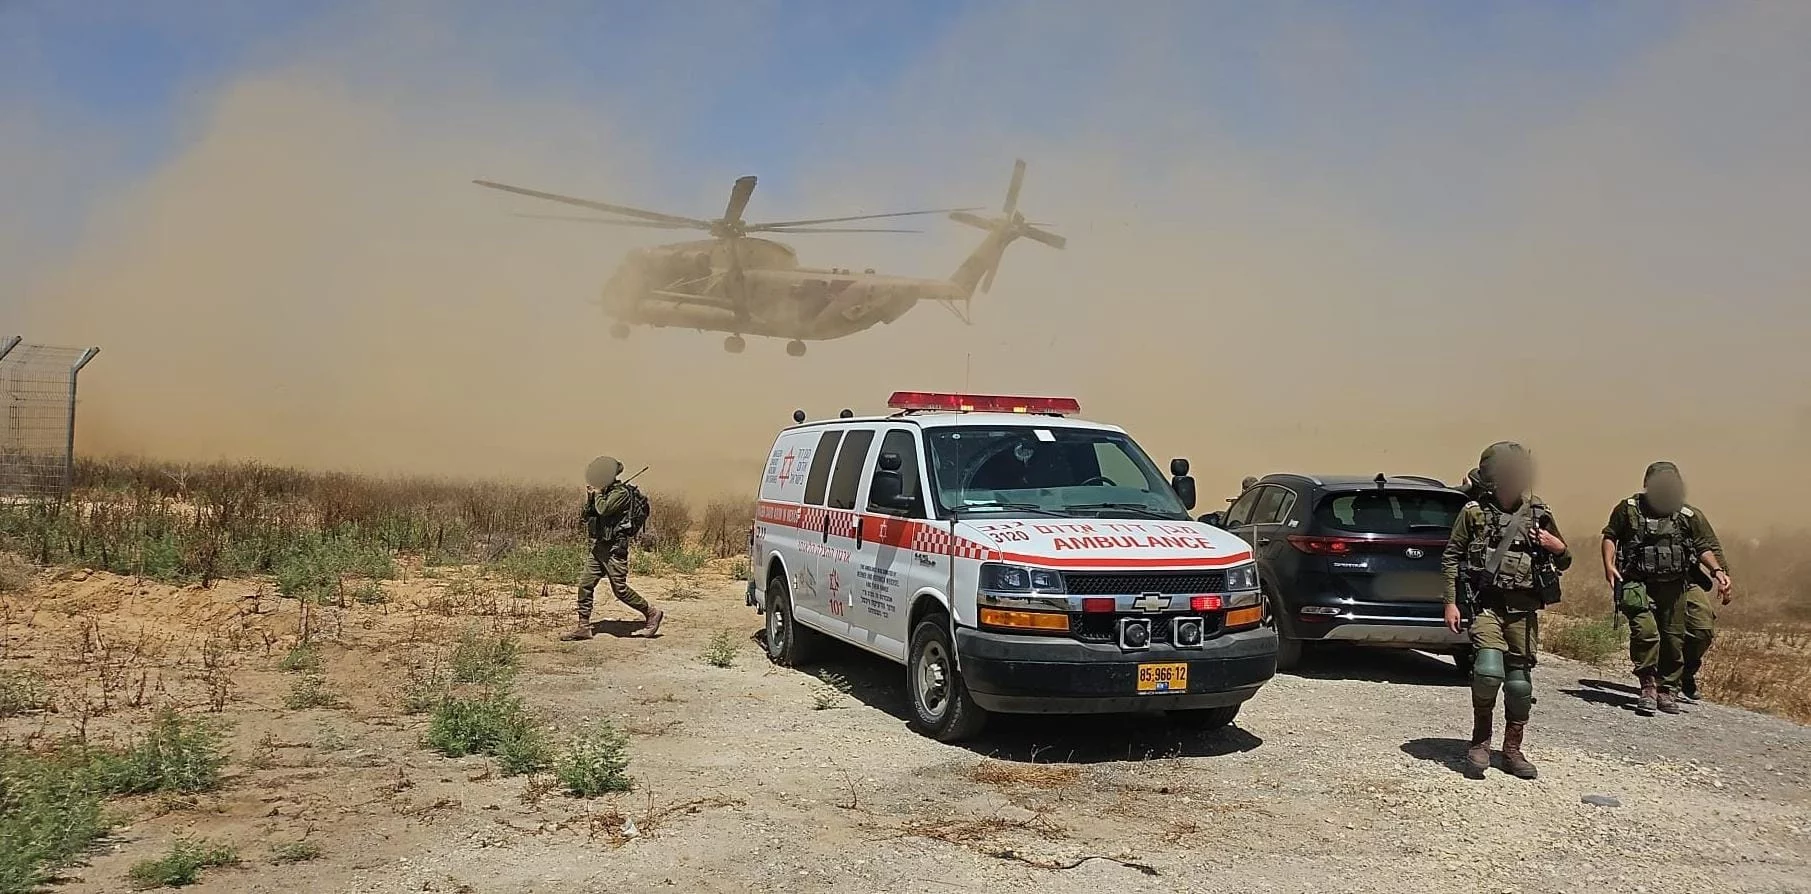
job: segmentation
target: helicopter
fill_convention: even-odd
[[[1027,164],[1017,160],[1000,216],[981,216],[968,209],[938,209],[755,223],[742,218],[756,185],[754,175],[736,179],[722,218],[695,218],[606,203],[478,179],[476,185],[610,214],[617,217],[526,214],[520,216],[624,227],[706,231],[711,238],[632,250],[606,283],[598,303],[612,320],[611,335],[626,339],[634,326],[675,327],[726,333],[723,346],[731,354],[746,348],[745,335],[786,338],[788,355],[804,356],[807,341],[838,339],[899,318],[921,301],[940,302],[968,324],[967,307],[976,290],[989,292],[1007,245],[1022,237],[1062,250],[1067,239],[1027,220],[1016,207]],[[754,234],[844,233],[913,233],[911,229],[838,227],[825,225],[946,213],[951,220],[987,231],[981,242],[947,279],[899,276],[839,268],[802,268],[791,246]]]

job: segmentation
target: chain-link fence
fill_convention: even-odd
[[[0,421],[0,495],[33,498],[61,498],[68,495],[72,486],[76,411],[77,379],[81,370],[98,352],[98,348],[72,348],[22,343],[22,336],[11,336],[0,343],[0,401],[4,401],[4,419]]]

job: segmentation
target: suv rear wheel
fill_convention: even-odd
[[[912,633],[908,656],[908,690],[916,724],[922,732],[939,741],[953,743],[972,737],[984,726],[988,715],[971,698],[956,666],[955,650],[949,631],[949,617],[938,613],[926,616]]]
[[[798,667],[809,662],[819,642],[817,633],[795,623],[789,588],[783,573],[776,573],[768,582],[765,637],[768,656],[774,663],[788,667]]]

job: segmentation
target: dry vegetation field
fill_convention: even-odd
[[[196,466],[117,461],[83,463],[76,498],[66,505],[0,504],[0,894],[33,891],[54,880],[69,894],[197,884],[204,890],[579,890],[541,884],[557,866],[610,875],[596,855],[664,834],[682,842],[661,872],[668,886],[693,862],[690,890],[743,890],[750,879],[792,890],[841,890],[853,877],[877,890],[901,889],[875,873],[962,853],[977,885],[1002,861],[1035,872],[1159,872],[1108,841],[1210,842],[1220,824],[1275,823],[1279,842],[1318,840],[1327,806],[1272,798],[1303,783],[1296,768],[1265,769],[1280,757],[1319,769],[1329,798],[1386,798],[1394,811],[1448,809],[1446,771],[1407,745],[1352,753],[1343,738],[1319,734],[1340,719],[1320,677],[1274,682],[1269,744],[1240,729],[1215,742],[1147,745],[1143,728],[1113,729],[1101,755],[1004,746],[998,757],[948,766],[950,750],[895,728],[890,688],[862,679],[871,665],[776,675],[748,641],[759,620],[739,606],[752,506],[742,497],[696,505],[659,493],[633,569],[639,587],[675,618],[663,637],[561,644],[583,548],[573,491],[496,483],[364,478],[243,464]],[[1806,552],[1774,543],[1732,552],[1743,598],[1728,609],[1704,682],[1710,697],[1808,720]],[[1607,599],[1579,568],[1549,645],[1615,667]],[[1335,696],[1358,717],[1394,716],[1387,699],[1424,699],[1425,685]],[[1324,855],[1284,843],[1247,859],[1274,860],[1282,889]],[[820,843],[825,853],[797,853],[740,832],[766,821]],[[1669,765],[1629,784],[1632,794],[1700,784],[1703,774]],[[787,771],[753,770],[727,755],[755,743],[789,757]],[[1583,752],[1556,762],[1557,776],[1624,771]],[[1675,835],[1670,808],[1627,820],[1640,836]],[[1187,763],[1189,755],[1247,762],[1231,778]],[[1552,803],[1511,799],[1542,817],[1577,801],[1563,790]],[[1154,795],[1192,807],[1188,817],[1149,810]],[[1763,814],[1757,828],[1799,829],[1791,814]],[[1596,855],[1554,856],[1558,879]],[[1797,758],[1789,745],[1768,745],[1782,773]],[[1446,872],[1466,873],[1474,861],[1453,858]],[[1117,881],[1076,876],[1085,889]],[[1762,863],[1784,858],[1755,844]],[[1379,879],[1397,870],[1380,858]]]

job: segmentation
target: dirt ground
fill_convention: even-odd
[[[1528,750],[1542,777],[1526,783],[1496,771],[1472,781],[1455,770],[1469,722],[1468,691],[1444,658],[1357,650],[1326,653],[1267,685],[1231,728],[1203,736],[1176,733],[1161,718],[998,718],[982,741],[966,748],[937,744],[906,728],[901,669],[856,652],[835,651],[822,669],[847,681],[842,693],[810,674],[770,666],[753,640],[760,619],[742,605],[742,583],[720,573],[637,584],[670,613],[662,636],[561,643],[571,589],[524,597],[459,572],[413,570],[378,604],[312,610],[307,619],[346,708],[285,710],[282,699],[294,678],[276,668],[304,620],[295,601],[274,598],[252,581],[183,590],[67,571],[6,599],[0,611],[0,661],[44,672],[58,689],[60,711],[4,720],[7,736],[115,735],[162,702],[204,712],[220,696],[235,758],[223,790],[191,800],[149,798],[121,803],[130,819],[56,890],[73,894],[124,891],[126,868],[188,835],[235,844],[243,865],[207,871],[196,892],[933,892],[937,891],[1142,892],[1768,892],[1811,891],[1811,728],[1736,709],[1699,704],[1680,717],[1638,718],[1626,682],[1560,658],[1543,658]],[[463,625],[518,632],[527,655],[519,691],[556,731],[607,716],[631,733],[635,792],[583,801],[558,794],[543,778],[501,777],[487,759],[445,759],[420,746],[426,718],[397,708],[408,669],[440,652]],[[699,657],[717,631],[732,630],[742,649],[731,668],[711,667]],[[304,838],[321,846],[320,860],[278,866],[271,848]],[[1584,795],[1609,795],[1617,806],[1585,804]]]

